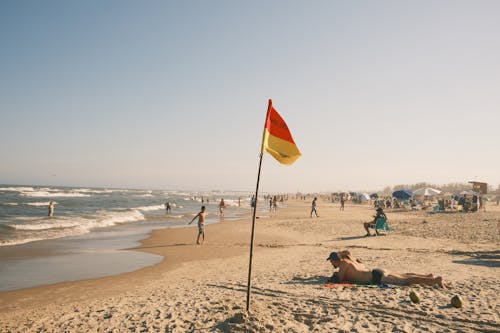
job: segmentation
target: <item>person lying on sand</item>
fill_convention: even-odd
[[[336,282],[341,282],[383,284],[406,285],[410,285],[414,284],[432,286],[437,285],[443,288],[447,288],[441,276],[434,277],[434,274],[427,274],[403,273],[389,272],[385,270],[377,268],[375,269],[369,269],[361,262],[350,255],[349,251],[343,251],[341,252],[332,252],[327,259],[335,269],[339,269],[333,277]]]

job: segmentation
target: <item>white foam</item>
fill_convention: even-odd
[[[34,191],[33,187],[2,187],[1,189],[0,187],[0,191],[8,191],[21,192],[25,192]]]
[[[168,215],[166,216],[165,217],[165,218],[178,219],[182,218],[185,216],[183,215]]]
[[[58,229],[78,227],[81,225],[77,221],[60,219],[52,222],[41,223],[21,224],[15,224],[8,226],[17,230],[33,230],[31,231],[40,230]]]
[[[90,195],[77,192],[54,192],[52,193],[48,191],[32,191],[28,192],[26,191],[21,193],[22,196],[33,197],[90,197]]]
[[[227,199],[227,201],[225,198],[224,202],[226,203],[226,206],[238,207],[239,206],[237,198],[236,200],[231,199]],[[242,199],[241,202],[241,204],[244,204],[244,199]]]
[[[10,206],[16,206],[19,204],[17,203],[3,203],[3,205]]]
[[[164,204],[160,205],[145,206],[134,208],[137,210],[146,211],[150,211],[166,209],[165,208]]]
[[[46,238],[24,238],[26,239],[7,240],[0,240],[0,246],[8,246],[24,244],[31,242],[43,240]]]
[[[49,201],[47,202],[39,202],[25,203],[26,205],[35,206],[47,206],[51,203]],[[54,204],[57,204],[57,202],[54,202]]]
[[[150,193],[145,193],[147,194],[137,194],[136,197],[150,197],[154,196]]]
[[[97,219],[97,223],[96,227],[102,227],[111,226],[123,223],[140,221],[145,219],[144,215],[138,210],[134,209],[132,210],[123,211],[119,212],[115,212],[103,211],[98,214],[102,215]]]
[[[84,188],[78,188],[80,189],[75,189],[72,191],[84,193],[101,194],[107,194],[117,192],[127,192],[130,190],[116,189],[101,189],[103,190]]]
[[[21,223],[7,225],[11,228],[23,232],[27,232],[26,237],[5,241],[0,241],[0,246],[4,246],[18,244],[22,244],[39,240],[60,238],[70,236],[74,236],[89,233],[92,229],[110,227],[119,224],[136,222],[145,219],[144,215],[138,210],[114,211],[99,211],[96,216],[92,218],[87,218],[71,216],[54,218],[32,218],[24,217],[15,219],[21,221],[29,221]]]

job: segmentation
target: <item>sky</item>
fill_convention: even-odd
[[[500,184],[500,39],[500,1],[471,0],[467,1],[294,1],[201,1],[0,1],[0,184],[21,184],[119,187],[176,190],[255,190],[263,126],[269,98],[288,125],[303,157],[291,166],[282,166],[267,153],[263,159],[260,189],[267,192],[309,192],[382,189],[387,186],[425,182],[444,184],[474,180]]]

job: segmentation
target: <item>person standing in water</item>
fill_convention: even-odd
[[[226,205],[223,198],[221,198],[221,200],[219,204],[219,208],[220,216],[223,217],[224,215],[224,210],[226,207]]]
[[[48,215],[49,217],[53,217],[55,205],[53,201],[50,201],[48,208]]]
[[[198,234],[196,243],[199,245],[200,243],[200,236],[202,237],[202,241],[201,244],[203,244],[205,240],[205,224],[206,210],[205,206],[202,206],[200,212],[195,216],[193,218],[188,224],[188,225],[192,223],[197,217],[198,219]]]

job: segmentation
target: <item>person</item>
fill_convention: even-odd
[[[342,195],[340,199],[340,211],[344,211],[345,199],[343,195]]]
[[[252,195],[251,202],[251,208],[255,208],[256,204],[255,195]]]
[[[319,216],[317,212],[316,205],[317,207],[317,197],[315,197],[312,202],[311,206],[311,210],[310,217],[312,218],[313,213],[315,213],[316,217],[320,217]]]
[[[205,227],[206,207],[202,206],[200,212],[195,216],[193,218],[188,224],[189,226],[197,217],[198,219],[198,234],[196,242],[199,246],[200,244],[200,236],[202,237],[202,241],[201,244],[203,244],[205,240]]]
[[[348,250],[340,252],[331,252],[327,259],[336,270],[338,267],[338,272],[335,272],[330,281],[337,282],[379,284],[410,285],[414,284],[432,286],[437,285],[443,288],[447,288],[441,276],[436,277],[432,274],[401,273],[393,272],[378,268],[374,269],[369,269],[358,259],[353,258]]]
[[[49,217],[53,217],[55,205],[53,201],[50,201],[48,208],[48,215]]]
[[[373,220],[369,222],[365,222],[364,225],[364,229],[365,229],[367,233],[365,236],[371,236],[371,234],[369,230],[369,228],[375,228],[377,221],[378,218],[387,218],[384,212],[382,207],[378,207],[376,210],[376,215],[375,215]]]
[[[167,214],[171,212],[171,207],[170,202],[166,202],[165,204],[166,212]]]
[[[219,211],[221,216],[224,216],[224,210],[226,207],[226,205],[223,198],[221,198],[221,200],[219,204]]]

